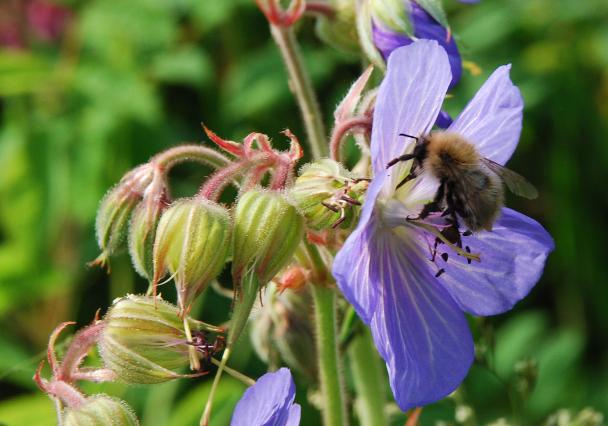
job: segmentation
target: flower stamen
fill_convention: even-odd
[[[441,232],[436,228],[432,226],[427,223],[421,222],[414,219],[405,219],[410,223],[423,229],[435,236],[439,240],[445,244],[453,250],[458,254],[462,256],[468,260],[475,260],[479,262],[481,261],[480,254],[470,252],[470,248],[466,247],[466,251],[454,244]]]

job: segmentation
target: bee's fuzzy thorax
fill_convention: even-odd
[[[438,175],[452,175],[451,167],[456,167],[464,165],[473,165],[478,163],[480,158],[478,153],[473,145],[457,134],[445,132],[436,132],[429,135],[427,148],[428,152],[425,164],[425,168],[432,170]]]

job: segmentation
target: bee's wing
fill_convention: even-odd
[[[486,166],[500,177],[506,185],[510,191],[516,195],[530,199],[534,199],[538,196],[538,192],[535,187],[522,176],[515,172],[493,161],[486,158],[481,159]]]

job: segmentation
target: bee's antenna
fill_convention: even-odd
[[[418,137],[403,133],[400,133],[399,136],[408,137],[413,139],[417,141],[417,143],[419,139]]]

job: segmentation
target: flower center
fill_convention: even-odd
[[[474,260],[481,261],[479,253],[472,253],[469,246],[463,244],[463,238],[471,235],[470,231],[461,232],[458,219],[455,213],[429,200],[429,196],[421,197],[415,192],[419,192],[420,185],[425,183],[419,181],[422,177],[417,178],[407,182],[403,187],[384,198],[378,198],[376,207],[379,213],[381,226],[392,228],[404,227],[409,232],[421,231],[428,244],[430,255],[430,261],[436,264],[438,268],[436,276],[439,276],[446,271],[436,263],[439,258],[447,262],[450,254],[446,251],[438,253],[439,246],[448,247],[454,253],[465,258],[469,264]]]

